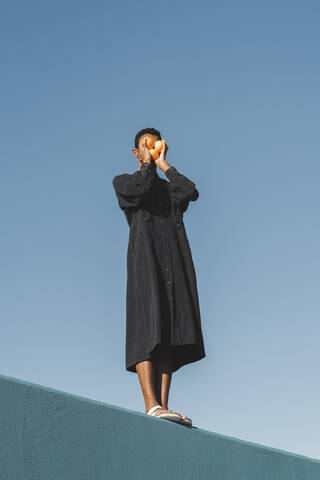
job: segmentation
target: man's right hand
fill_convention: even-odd
[[[149,164],[154,161],[149,149],[148,150],[147,143],[147,138],[145,138],[145,140],[140,146],[140,161],[143,163],[149,163]]]

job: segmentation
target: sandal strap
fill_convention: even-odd
[[[167,413],[172,414],[178,416],[180,416],[182,420],[191,422],[191,420],[189,417],[183,418],[181,414],[177,412],[171,411],[173,410],[166,409],[161,405],[156,405],[150,409],[149,410],[147,413],[149,415],[157,416],[162,415]],[[158,409],[161,409],[162,411],[157,412]]]
[[[154,412],[159,408],[164,408],[160,405],[156,405],[150,409],[147,413],[149,415],[153,415]]]
[[[156,416],[160,415],[164,415],[169,414],[179,417],[181,417],[181,415],[180,414],[167,409],[163,409],[163,411],[157,412],[155,414]]]

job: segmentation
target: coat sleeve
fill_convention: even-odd
[[[143,163],[140,170],[138,170],[132,174],[125,173],[114,177],[112,181],[120,208],[125,211],[128,209],[138,207],[141,201],[151,188],[155,179],[155,175],[149,163]]]
[[[199,192],[196,187],[194,182],[193,182],[185,176],[180,173],[174,166],[172,166],[164,172],[169,180],[168,186],[168,190],[170,195],[173,199],[180,207],[183,212],[187,210],[190,201],[196,201],[199,196]]]

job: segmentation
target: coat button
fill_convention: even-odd
[[[168,280],[167,283],[170,284],[170,280]]]

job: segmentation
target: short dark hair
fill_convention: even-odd
[[[139,144],[140,137],[144,135],[145,134],[149,134],[158,136],[161,141],[161,135],[159,131],[153,128],[144,128],[137,133],[135,137],[135,143],[134,141],[135,147],[136,148],[138,148]]]

